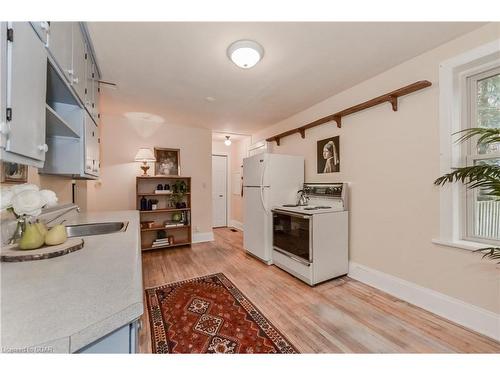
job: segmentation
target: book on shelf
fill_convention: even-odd
[[[165,195],[173,193],[170,191],[172,190],[156,190],[155,189],[154,194],[159,194],[157,195],[163,194]]]
[[[168,243],[153,243],[151,247],[154,248],[167,246],[171,245],[167,242]]]
[[[152,244],[153,247],[156,246],[169,245],[170,244],[170,240],[168,239],[163,240],[163,239],[161,240],[155,240]]]
[[[165,228],[180,227],[184,226],[186,225],[182,222],[166,222],[164,225]]]
[[[167,237],[163,238],[158,238],[155,240],[153,241],[156,242],[168,242],[169,240],[169,238]]]

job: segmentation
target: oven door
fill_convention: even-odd
[[[278,210],[273,210],[273,249],[301,263],[309,266],[312,262],[313,251],[312,246],[312,216]]]

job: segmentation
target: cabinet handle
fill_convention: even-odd
[[[48,145],[46,144],[42,144],[44,145],[38,145],[38,150],[46,153],[48,150]]]
[[[10,132],[10,128],[7,123],[3,122],[1,122],[0,125],[0,134],[7,136]]]

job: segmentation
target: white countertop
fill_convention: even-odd
[[[81,213],[69,219],[65,224],[114,221],[130,221],[127,230],[110,234],[84,237],[85,244],[84,248],[66,255],[50,259],[12,263],[0,263],[1,279],[1,334],[0,339],[1,351],[22,350],[27,347],[49,347],[48,352],[75,352],[98,339],[143,315],[143,295],[140,241],[139,216],[137,211],[110,211],[104,212]]]

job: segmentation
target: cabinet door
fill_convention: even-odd
[[[86,108],[92,116],[94,98],[94,77],[93,79],[94,65],[92,59],[87,52],[86,67],[86,80],[85,95],[85,99],[84,103]]]
[[[94,69],[94,78],[95,76],[94,85],[94,93],[93,116],[95,120],[96,124],[98,124],[98,126],[100,121],[99,102],[100,92],[98,80],[97,75],[97,73]]]
[[[34,22],[30,22],[33,28],[41,40],[44,44],[47,44],[49,25],[50,24],[46,21],[38,21]]]
[[[41,161],[45,160],[45,154],[47,147],[45,143],[46,91],[47,57],[45,48],[28,21],[8,23],[13,33],[13,39],[7,43],[8,74],[7,87],[7,106],[10,110],[9,132],[7,138],[6,147],[7,151]]]
[[[97,176],[99,169],[98,160],[99,156],[98,143],[98,138],[99,136],[97,127],[87,112],[85,112],[85,168],[84,166],[85,173]]]
[[[70,73],[72,73],[72,33],[73,23],[69,22],[50,22],[48,49],[68,80],[70,80]]]
[[[96,126],[95,129],[94,153],[95,169],[95,175],[99,177],[100,171],[100,130],[98,126]]]
[[[72,73],[70,81],[75,90],[83,103],[85,99],[86,75],[86,62],[85,58],[86,52],[86,47],[81,29],[79,23],[73,23],[73,36],[72,69]]]

